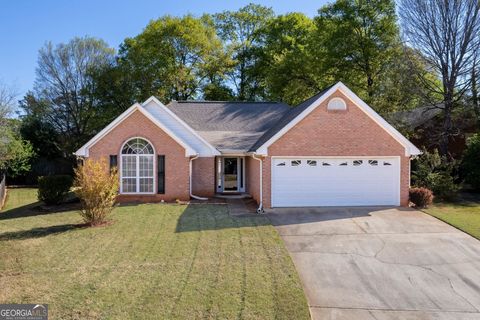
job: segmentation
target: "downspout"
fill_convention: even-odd
[[[192,167],[192,162],[200,156],[198,154],[190,158],[189,165],[189,189],[190,197],[194,199],[205,201],[209,199],[207,198],[194,195],[193,196],[192,189],[192,172],[193,174]]]
[[[260,170],[259,175],[260,175],[259,180],[260,184],[259,189],[260,197],[259,206],[257,209],[257,213],[260,214],[264,213],[263,204],[263,162],[261,158],[256,158],[256,154],[252,153],[252,158],[259,161],[260,166]]]

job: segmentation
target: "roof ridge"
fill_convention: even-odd
[[[213,100],[182,100],[176,101],[178,100],[172,100],[172,102],[181,103],[181,104],[188,103],[193,103],[204,104],[211,103],[209,104],[219,103],[223,103],[242,104],[285,104],[284,102],[276,101],[225,101],[217,100],[219,101]]]

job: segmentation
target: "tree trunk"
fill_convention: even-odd
[[[374,82],[372,77],[370,76],[372,75],[368,75],[367,80],[367,89],[369,98],[372,98],[373,94],[373,82]]]
[[[474,65],[472,69],[471,82],[472,99],[472,103],[474,111],[476,117],[477,129],[480,130],[480,108],[478,98],[478,91],[476,77],[476,65],[474,62]]]
[[[444,95],[444,107],[443,112],[444,116],[443,129],[440,140],[439,147],[440,154],[445,156],[448,155],[449,149],[449,139],[451,135],[452,129],[452,120],[453,98],[451,92],[447,89]]]

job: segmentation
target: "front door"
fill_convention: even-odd
[[[217,163],[217,192],[245,192],[245,162],[243,157],[219,157]]]
[[[234,157],[236,158],[224,158],[224,184],[223,188],[224,192],[238,192],[238,158]]]

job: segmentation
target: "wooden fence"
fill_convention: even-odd
[[[0,210],[1,210],[4,204],[6,196],[6,177],[4,174],[0,173],[0,181],[1,179],[0,186]]]

